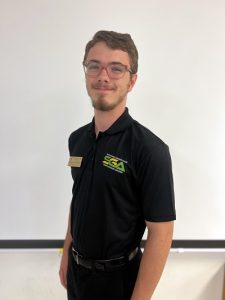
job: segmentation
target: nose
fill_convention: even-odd
[[[107,67],[102,66],[102,67],[99,73],[98,77],[98,81],[105,81],[105,82],[109,81],[109,76],[107,71]]]

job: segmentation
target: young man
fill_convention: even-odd
[[[150,131],[136,121],[130,116],[126,107],[127,94],[131,91],[135,84],[137,78],[138,60],[138,53],[130,34],[122,34],[110,31],[98,31],[87,45],[83,63],[85,74],[87,92],[91,99],[94,110],[94,117],[91,123],[82,127],[71,134],[69,141],[70,158],[69,163],[74,181],[73,190],[73,198],[71,203],[69,221],[59,273],[62,285],[67,288],[68,300],[149,300],[152,296],[163,270],[171,244],[175,215],[173,185],[170,154],[167,145]],[[143,256],[139,248],[146,225],[148,230],[147,240],[144,249]]]

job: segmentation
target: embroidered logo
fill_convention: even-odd
[[[104,166],[113,170],[120,173],[125,173],[125,164],[127,164],[127,161],[124,160],[114,156],[110,154],[106,154],[108,155],[105,155],[104,160],[102,161]]]

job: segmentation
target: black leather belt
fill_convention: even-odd
[[[138,252],[139,248],[137,247],[131,252],[126,256],[123,256],[118,258],[106,260],[95,260],[83,258],[72,246],[72,254],[75,261],[77,265],[80,265],[88,269],[90,269],[95,270],[93,269],[104,271],[109,271],[122,266],[129,262],[130,261],[135,257]]]

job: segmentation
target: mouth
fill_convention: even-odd
[[[108,86],[108,85],[97,84],[93,86],[94,89],[101,92],[109,92],[113,90],[114,90],[113,87]]]
[[[112,91],[112,89],[102,88],[95,88],[96,91],[102,93],[108,93]]]

